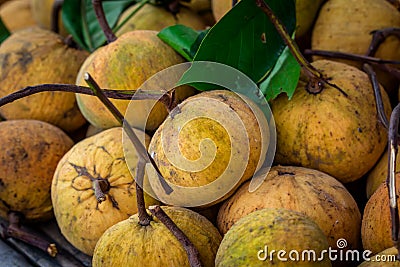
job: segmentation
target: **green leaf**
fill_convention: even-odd
[[[11,34],[10,32],[5,25],[2,20],[0,16],[0,44],[10,36]]]
[[[73,37],[76,42],[83,48],[91,52],[106,43],[106,39],[96,17],[91,0],[69,0],[64,2],[62,9],[62,17],[64,25],[67,30]],[[117,22],[120,15],[125,9],[136,2],[135,0],[103,0],[102,2],[104,11],[106,15],[106,18],[111,28],[113,28]]]
[[[295,91],[300,75],[301,67],[293,56],[287,46],[282,54],[278,59],[274,67],[271,72],[265,80],[259,84],[260,89],[265,96],[268,102],[273,99],[283,92],[285,92],[290,100]]]
[[[235,68],[241,71],[250,77],[254,82],[258,83],[263,80],[269,72],[284,49],[285,45],[282,39],[269,19],[255,3],[255,0],[242,0],[233,8],[217,23],[211,28],[203,40],[193,60],[196,61],[212,61],[225,64]],[[282,22],[291,36],[296,26],[295,11],[295,2],[292,0],[268,0],[267,2],[275,14]],[[216,88],[213,86],[200,86],[193,85],[198,89],[202,90]],[[191,68],[184,75],[191,75]]]
[[[192,61],[197,50],[201,42],[205,35],[208,30],[202,31],[197,31],[189,27],[182,25],[178,24],[165,28],[158,33],[158,37],[170,46],[187,60]]]

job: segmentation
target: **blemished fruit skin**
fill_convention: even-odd
[[[196,30],[201,30],[205,29],[206,25],[202,18],[194,12],[189,9],[185,7],[181,7],[176,15],[175,15],[168,11],[163,7],[157,6],[150,4],[145,4],[142,8],[121,27],[116,33],[117,36],[120,36],[125,33],[130,31],[137,30],[149,30],[160,31],[165,28],[172,25],[181,24],[187,26]],[[118,24],[122,23],[138,6],[138,4],[132,6],[122,13],[119,19]]]
[[[9,1],[5,3],[0,5],[0,15],[3,22],[9,31],[14,32],[18,30],[38,25],[32,17],[32,10],[30,4],[31,0],[12,0],[14,1]]]
[[[363,247],[366,250],[371,250],[373,255],[393,246],[393,242],[391,236],[391,216],[389,206],[389,201],[388,190],[386,183],[382,183],[369,199],[364,209],[362,220],[361,235]],[[400,174],[396,173],[396,187],[397,205],[399,205],[398,197],[400,193],[400,190],[398,186],[400,181]]]
[[[360,236],[359,230],[361,226],[361,215],[356,202],[344,186],[338,181],[332,177],[319,171],[300,167],[284,166],[274,166],[268,173],[260,187],[255,192],[249,192],[249,182],[244,183],[231,197],[224,202],[219,211],[217,219],[217,225],[221,233],[225,233],[241,218],[254,211],[266,208],[282,208],[297,211],[306,215],[315,222],[316,222],[327,237],[330,247],[336,248],[338,239],[342,238],[346,239],[348,244],[346,249],[358,249]]]
[[[73,141],[60,129],[50,124],[41,121],[33,120],[10,120],[0,122],[0,135],[2,140],[0,146],[0,217],[7,219],[8,213],[13,211],[23,215],[23,219],[28,222],[47,221],[53,217],[53,212],[50,191],[53,174],[57,166],[58,162],[63,156],[73,145]]]
[[[217,253],[215,263],[215,267],[270,266],[331,266],[331,262],[325,253],[323,260],[310,260],[306,257],[302,260],[301,255],[304,250],[313,250],[318,258],[323,250],[327,250],[329,245],[325,236],[317,224],[303,214],[294,211],[282,209],[262,209],[251,213],[237,221],[228,232],[224,236]],[[293,261],[288,257],[291,250],[299,252],[299,259]],[[278,260],[277,253],[281,250],[287,251],[283,257],[288,261]],[[296,259],[296,255],[292,255],[292,258]]]
[[[344,93],[327,84],[320,93],[310,93],[307,89],[307,78],[302,76],[292,99],[288,100],[286,95],[282,94],[271,102],[271,108],[275,119],[277,132],[277,147],[275,159],[276,164],[299,166],[315,169],[328,173],[343,183],[347,183],[357,180],[369,171],[379,159],[386,147],[387,141],[387,132],[379,120],[372,86],[367,74],[352,66],[342,63],[325,60],[319,60],[312,63],[314,67],[321,71],[328,81],[341,89]],[[391,105],[387,94],[381,87],[381,92],[386,116],[389,117],[391,112]]]
[[[185,100],[179,105],[179,111],[168,116],[152,137],[148,150],[166,181],[175,185],[186,187],[200,187],[211,183],[219,179],[229,166],[239,166],[233,169],[230,177],[223,186],[211,189],[205,193],[209,195],[217,194],[216,199],[211,202],[200,206],[206,207],[218,203],[230,196],[239,185],[252,177],[265,156],[266,147],[262,145],[262,140],[270,140],[265,136],[269,133],[266,121],[258,121],[253,111],[245,101],[232,91],[224,90],[212,90],[200,93]],[[236,175],[240,175],[238,181],[230,191],[220,195],[215,191],[222,190],[229,186],[230,179]],[[228,125],[238,131],[243,131],[243,139],[236,140],[228,129]],[[206,148],[205,138],[214,144],[216,149],[214,153],[210,147]],[[182,192],[181,198],[188,199],[198,197]],[[210,163],[206,166],[198,159],[209,159]],[[163,189],[154,186],[152,188],[156,194]],[[184,167],[187,162],[197,164],[188,168]],[[178,158],[171,160],[171,155],[182,155]],[[149,173],[149,178],[158,179]],[[231,143],[236,141],[237,149]],[[232,119],[231,114],[239,116]],[[177,141],[178,146],[171,146]],[[245,164],[239,168],[241,163]],[[195,118],[188,121],[188,118]]]
[[[42,84],[73,84],[80,67],[89,54],[85,51],[70,48],[65,44],[60,36],[50,31],[37,27],[20,30],[14,33],[1,44],[0,49],[0,97],[3,97],[26,87]],[[86,121],[80,112],[76,101],[74,93],[66,92],[43,92],[25,97],[3,106],[0,109],[0,115],[6,119],[32,119],[44,121],[55,125],[68,132],[72,132],[86,123]]]
[[[328,0],[321,8],[314,25],[312,33],[311,48],[314,50],[323,50],[343,52],[361,55],[365,55],[367,52],[373,37],[371,32],[382,29],[391,27],[400,28],[400,13],[389,1],[383,0]],[[394,60],[400,60],[400,40],[394,36],[389,36],[378,48],[374,57],[385,59]],[[392,87],[398,83],[385,72],[381,72],[377,69],[378,79],[388,91],[396,89]],[[361,67],[361,62],[338,59],[336,60],[356,66]]]
[[[180,56],[170,47],[158,38],[156,31],[142,30],[135,30],[124,34],[115,41],[94,51],[88,59],[83,64],[77,76],[76,81],[77,85],[87,86],[84,77],[85,72],[89,73],[100,87],[104,89],[135,90],[139,88],[145,81],[158,72],[176,64],[183,63],[184,59]],[[94,96],[76,94],[76,98],[80,109],[85,118],[94,126],[98,128],[105,129],[118,126],[120,125],[108,109]],[[168,114],[166,109],[159,101],[153,109],[154,100],[140,100],[135,102],[136,108],[135,116],[137,123],[132,126],[143,130],[145,125],[147,130],[152,131],[157,128]],[[178,102],[190,95],[194,95],[194,89],[187,87],[183,87],[176,90],[176,95]],[[125,113],[131,100],[123,100],[111,99],[111,101],[123,115]],[[146,117],[149,112],[149,118]]]
[[[54,173],[51,190],[51,196],[56,220],[61,232],[68,241],[78,249],[91,256],[96,244],[101,235],[111,226],[118,222],[126,219],[137,212],[135,182],[126,164],[122,144],[122,127],[116,127],[101,132],[78,143],[71,148],[59,162]],[[94,189],[96,180],[101,181],[99,185],[106,196],[105,200],[99,204],[96,198]],[[159,203],[145,194],[146,205],[151,205]],[[133,151],[130,155],[131,162],[138,161],[137,155]]]
[[[175,266],[190,267],[187,255],[181,244],[178,240],[155,216],[148,226],[140,226],[137,213],[128,219],[116,224],[107,230],[102,236],[96,246],[92,261],[93,267],[121,267],[130,266],[153,267]],[[162,208],[165,212],[184,233],[198,250],[200,255],[200,260],[204,266],[208,266],[213,267],[215,256],[222,238],[217,229],[206,218],[195,212],[185,208],[162,206]]]

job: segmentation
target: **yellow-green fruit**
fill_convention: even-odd
[[[217,221],[219,230],[223,233],[226,233],[234,223],[251,212],[265,208],[280,208],[292,210],[300,212],[306,215],[316,222],[327,237],[330,247],[337,248],[337,239],[344,238],[347,240],[347,244],[346,249],[358,249],[360,236],[359,230],[361,226],[361,215],[356,202],[344,186],[338,181],[332,177],[319,171],[300,167],[281,166],[271,167],[271,169],[266,177],[262,174],[266,179],[256,191],[249,192],[249,182],[244,183],[220,208]]]
[[[389,207],[388,189],[385,182],[379,186],[379,187],[370,198],[365,206],[362,221],[361,233],[363,248],[366,250],[370,250],[374,254],[393,246],[393,242],[391,238],[391,217]],[[398,186],[396,186],[396,190],[397,206],[399,203],[398,198],[400,194],[400,190]],[[400,174],[396,174],[396,185],[400,185]]]
[[[1,136],[0,149],[0,217],[7,218],[9,212],[13,211],[22,214],[24,219],[28,221],[44,221],[53,217],[53,212],[50,191],[52,178],[58,162],[69,149],[73,146],[73,141],[60,129],[47,123],[35,120],[10,120],[0,122],[0,136]]]
[[[49,84],[54,83],[69,84],[74,83],[75,78],[82,63],[88,55],[87,52],[70,48],[65,44],[60,36],[50,31],[36,27],[22,30],[14,33],[1,44],[0,51],[0,98],[26,87],[41,84]],[[79,128],[86,122],[77,105],[74,93],[64,92],[42,92],[21,99],[1,107],[0,112],[1,116],[7,119],[34,119],[48,122],[70,132]]]
[[[106,231],[100,239],[96,246],[92,261],[93,267],[120,267],[131,266],[152,267],[179,266],[181,267],[190,266],[187,255],[181,244],[177,239],[155,216],[148,226],[140,226],[137,214],[117,224]],[[188,209],[177,207],[165,207],[161,207],[166,213],[184,233],[199,251],[201,263],[205,266],[214,267],[214,261],[217,250],[222,238],[217,229],[204,217]]]
[[[378,188],[381,184],[385,182],[388,174],[388,155],[387,150],[381,157],[377,164],[374,167],[368,174],[367,179],[366,186],[366,190],[367,198],[370,198],[372,195]],[[396,172],[400,171],[400,157],[396,157]]]
[[[311,28],[320,6],[324,0],[296,0],[295,6],[296,10],[296,24],[297,28],[296,33],[296,37],[299,37],[303,35]],[[232,7],[232,0],[212,0],[212,10],[216,21],[220,20]]]
[[[135,30],[149,30],[160,31],[165,28],[172,25],[181,24],[192,28],[196,30],[203,30],[206,26],[202,18],[194,12],[187,8],[181,7],[178,13],[174,15],[163,7],[157,6],[150,4],[145,4],[142,8],[121,27],[116,33],[117,37],[127,32]],[[127,9],[121,16],[119,20],[118,24],[124,21],[133,11],[137,9],[140,3]]]
[[[37,24],[41,27],[48,30],[51,30],[51,24],[53,8],[53,3],[54,5],[55,0],[28,0],[31,1],[32,15]],[[59,33],[63,36],[67,36],[68,34],[62,23],[61,12],[59,14],[58,26],[59,28]]]
[[[310,93],[307,89],[306,77],[301,77],[296,90],[291,100],[282,94],[270,103],[275,118],[277,133],[277,152],[275,158],[277,164],[301,166],[319,170],[328,173],[343,183],[354,181],[366,174],[376,163],[386,147],[387,133],[378,118],[373,90],[367,74],[354,67],[341,63],[325,60],[314,61],[313,66],[321,71],[331,84],[338,86],[344,93],[327,84],[320,93]],[[385,91],[381,87],[381,92],[386,114],[389,118],[391,110],[389,99]]]
[[[51,191],[52,202],[56,219],[62,233],[68,241],[78,249],[87,254],[92,255],[97,241],[107,228],[118,222],[126,219],[137,212],[135,188],[136,184],[132,175],[126,164],[122,144],[122,138],[123,132],[121,127],[115,127],[83,140],[71,148],[60,161],[54,174]],[[146,195],[147,206],[158,202]],[[139,160],[133,150],[130,156],[131,162]],[[97,200],[102,191],[105,195],[105,200],[101,202]]]
[[[253,175],[259,164],[263,162],[267,145],[263,145],[262,140],[268,142],[268,125],[263,117],[258,123],[256,115],[247,103],[235,93],[227,90],[213,90],[198,94],[187,99],[179,105],[179,110],[172,111],[172,115],[168,116],[152,137],[149,147],[149,152],[166,181],[176,186],[194,188],[205,186],[211,186],[201,194],[197,194],[183,190],[179,194],[179,205],[187,205],[192,202],[194,207],[200,204],[202,198],[206,199],[214,198],[206,206],[218,203],[232,194],[237,187]],[[164,194],[159,185],[151,181],[159,181],[153,173],[148,173],[155,194],[160,193],[161,201],[168,203],[173,197]],[[217,180],[219,184],[212,183]]]
[[[99,133],[102,131],[103,131],[103,129],[97,128],[92,125],[89,125],[86,131],[85,137],[89,137]]]
[[[358,265],[360,267],[386,267],[384,266],[391,267],[399,267],[400,265],[400,261],[396,260],[397,255],[398,251],[396,247],[393,247],[386,249],[383,251],[374,256],[369,258],[369,261],[365,261]]]
[[[158,72],[176,64],[183,63],[184,59],[177,54],[173,49],[159,39],[156,31],[137,30],[125,33],[115,41],[97,50],[88,58],[88,62],[83,63],[76,80],[76,84],[86,86],[88,86],[84,80],[84,73],[88,71],[101,88],[125,90],[134,90],[139,88],[145,81]],[[77,94],[76,96],[80,110],[85,117],[93,126],[104,129],[112,127],[119,126],[119,123],[104,105],[94,96]],[[146,124],[147,115],[155,102],[152,100],[135,101],[136,109],[135,116],[136,122],[133,126],[139,128],[146,126],[146,130],[155,130],[168,114],[166,109],[161,103],[157,103],[151,112]],[[129,100],[110,100],[122,114],[124,114],[130,102]],[[185,87],[176,90],[176,97],[181,100],[194,93],[193,89]]]
[[[332,266],[326,252],[324,259],[319,261],[315,260],[321,256],[322,251],[328,249],[328,241],[318,225],[305,215],[294,211],[282,209],[263,209],[251,213],[237,221],[225,235],[218,250],[215,262],[216,267],[269,266]],[[306,250],[315,252],[315,259],[313,253],[307,254],[302,260],[302,252]],[[285,254],[279,253],[280,257],[288,261],[278,260],[278,253],[282,249]]]
[[[32,17],[31,0],[12,0],[14,1],[9,1],[1,5],[0,10],[0,15],[3,22],[9,31],[10,30],[12,32],[29,27],[37,25],[35,20]]]
[[[343,52],[363,55],[367,52],[372,39],[372,31],[390,27],[400,27],[400,12],[386,0],[329,0],[322,6],[312,32],[312,49],[319,50],[326,50]],[[389,36],[379,47],[375,55],[379,58],[394,60],[400,60],[400,40],[394,36]],[[389,78],[388,75],[384,76],[380,75],[378,78],[388,91],[396,82]],[[346,61],[346,63],[361,67],[361,64],[353,61]]]

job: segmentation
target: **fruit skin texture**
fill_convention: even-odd
[[[196,30],[203,30],[206,26],[202,18],[194,12],[189,9],[181,6],[179,12],[175,16],[164,8],[159,6],[155,6],[151,4],[145,4],[135,15],[129,19],[129,21],[116,32],[116,35],[119,36],[127,32],[135,30],[149,30],[160,31],[165,28],[173,25],[180,24],[185,25],[192,28]],[[123,21],[136,9],[138,5],[134,5],[125,11],[124,11],[119,19],[118,24],[119,24]]]
[[[173,49],[159,39],[156,31],[150,31],[139,30],[126,33],[121,36],[115,41],[93,52],[88,59],[89,62],[84,62],[78,74],[76,81],[77,85],[87,86],[83,76],[86,71],[91,75],[101,88],[107,89],[131,90],[138,89],[146,80],[159,71],[176,64],[183,63],[184,59],[177,54]],[[77,94],[76,97],[80,110],[87,120],[95,127],[104,129],[119,126],[118,122],[103,104],[94,96],[83,95]],[[154,101],[150,100],[143,100],[135,102],[137,108],[136,117],[139,121],[134,127],[140,128],[145,124],[147,130],[155,130],[168,114],[166,109],[161,103],[157,103],[155,109],[151,112],[146,126],[147,112],[153,105]],[[124,114],[130,102],[129,100],[120,100],[110,99],[123,115]],[[177,90],[176,95],[178,99],[183,99],[195,92],[186,87],[182,90]]]
[[[219,211],[217,221],[218,227],[221,233],[226,233],[232,225],[241,218],[254,211],[266,208],[282,208],[296,211],[304,214],[317,223],[326,236],[331,247],[335,249],[337,240],[344,237],[348,243],[346,248],[355,249],[359,248],[359,241],[360,235],[359,230],[361,226],[361,215],[356,203],[352,196],[342,184],[332,177],[324,173],[314,170],[300,167],[282,166],[276,166],[271,168],[266,178],[260,187],[255,192],[249,193],[249,182],[244,183],[229,199],[224,202]]]
[[[364,209],[362,221],[361,233],[363,248],[366,250],[371,250],[373,254],[378,253],[385,249],[389,248],[393,246],[393,242],[391,238],[391,219],[389,205],[388,189],[386,183],[382,183],[368,201]],[[400,179],[400,174],[396,173],[396,185],[399,185]],[[398,186],[396,186],[396,196],[398,200],[400,194],[400,190]],[[399,205],[400,203],[397,199],[397,205]]]
[[[315,250],[317,259],[323,250],[328,250],[328,242],[325,236],[319,227],[313,221],[303,214],[294,211],[282,209],[263,209],[251,213],[241,219],[236,223],[232,227],[225,235],[218,250],[215,262],[216,267],[267,266],[332,266],[326,253],[323,261],[301,261],[301,255],[302,251],[307,250]],[[299,252],[299,261],[290,261],[289,254],[290,250],[295,250]],[[277,252],[285,249],[287,261],[280,261],[277,257]],[[258,251],[265,250],[265,246],[268,246],[268,250],[267,255],[261,253],[260,257],[267,256],[267,260],[263,261],[258,259]],[[270,260],[269,255],[274,249],[273,261]]]
[[[9,211],[13,211],[18,212],[23,215],[25,220],[33,222],[38,221],[45,221],[53,217],[53,213],[50,192],[52,178],[58,162],[62,157],[73,145],[73,141],[60,129],[47,123],[35,120],[10,120],[0,122],[0,135],[2,139],[0,145],[0,217],[7,219]]]
[[[233,92],[226,90],[213,90],[203,92],[188,98],[179,105],[180,112],[176,113],[173,117],[168,116],[152,137],[148,150],[164,178],[172,184],[187,187],[198,187],[206,185],[216,180],[225,172],[228,165],[235,166],[242,162],[248,163],[243,169],[235,169],[234,174],[243,173],[239,181],[229,193],[223,196],[219,196],[215,201],[204,206],[216,204],[231,195],[240,184],[252,177],[265,153],[261,140],[262,136],[270,132],[261,130],[266,123],[260,126],[250,107],[238,96]],[[174,163],[169,160],[170,154],[181,154],[186,161],[195,161],[215,152],[202,154],[200,146],[203,147],[205,152],[210,152],[213,148],[204,148],[202,142],[207,138],[213,141],[216,148],[215,156],[206,167],[198,163],[193,170],[185,168],[182,161]],[[248,138],[249,152],[249,159],[245,158],[248,147],[244,140],[235,140],[225,127],[229,124],[234,124],[237,130],[242,129],[240,123],[243,123]],[[240,121],[231,121],[227,116],[227,112],[237,114]],[[169,144],[177,143],[173,140],[178,140],[179,152]],[[240,143],[240,149],[234,150],[232,142]],[[182,195],[182,198],[197,197],[189,195]],[[187,117],[196,118],[188,122]],[[217,192],[208,191],[207,194],[213,194]],[[156,195],[159,189],[154,188]],[[219,118],[218,122],[212,118]]]
[[[190,266],[186,252],[178,240],[170,232],[165,226],[154,217],[149,226],[140,226],[137,213],[128,219],[118,223],[107,230],[100,239],[96,246],[92,261],[93,267],[114,267],[135,266],[148,267],[181,266]],[[217,250],[222,238],[216,227],[204,217],[188,209],[177,207],[171,207],[163,206],[162,208],[165,212],[185,234],[199,251],[200,259],[204,266],[214,266],[214,261]]]
[[[371,31],[391,27],[400,27],[400,13],[389,1],[383,0],[329,0],[322,6],[317,19],[313,28],[312,37],[311,48],[315,50],[326,50],[343,52],[364,55],[368,50],[372,37]],[[400,60],[400,40],[394,36],[389,36],[379,47],[375,55],[376,57],[385,59]],[[386,90],[392,90],[393,85],[397,84],[395,80],[386,74],[377,72],[379,80]],[[362,64],[352,61],[340,61],[360,67]]]
[[[3,42],[0,48],[0,63],[2,67],[0,69],[0,98],[28,86],[50,83],[55,83],[70,84],[74,82],[81,64],[87,56],[87,52],[78,50],[71,48],[64,44],[62,38],[52,32],[35,27],[21,30],[13,34]],[[80,112],[75,99],[74,93],[64,92],[42,92],[15,101],[0,108],[0,114],[7,119],[34,119],[48,122],[57,126],[66,131],[71,132],[77,129],[86,122],[84,118]]]
[[[294,95],[290,101],[283,94],[271,102],[271,108],[275,118],[277,133],[277,152],[275,158],[277,164],[301,166],[319,170],[328,173],[343,183],[354,181],[366,174],[375,164],[386,147],[387,133],[378,118],[373,90],[367,74],[354,67],[341,63],[325,60],[319,60],[311,63],[328,78],[329,82],[341,88],[348,96],[341,93],[336,89],[328,85],[318,95],[307,92],[305,78],[301,77]],[[389,99],[385,91],[381,87],[381,92],[385,109],[386,116],[390,117],[391,109]]]
[[[62,233],[68,241],[78,249],[87,254],[92,255],[96,243],[105,230],[116,223],[125,219],[137,212],[135,188],[135,182],[126,164],[122,146],[122,127],[115,127],[83,140],[75,145],[60,161],[54,174],[52,185],[51,194],[56,219]],[[110,188],[103,184],[103,190],[106,195],[106,200],[99,204],[94,194],[94,186],[93,179],[98,179],[109,182]],[[146,195],[146,205],[159,203]],[[132,161],[137,160],[137,154],[130,154]]]
[[[1,5],[0,10],[0,15],[3,22],[9,31],[14,32],[21,29],[34,26],[36,25],[36,21],[32,17],[32,12],[30,2],[32,0],[13,0],[8,2]]]
[[[374,167],[368,174],[367,176],[366,189],[367,198],[370,198],[380,185],[385,182],[387,177],[388,171],[388,155],[387,150],[381,157],[377,164]],[[400,171],[400,157],[396,157],[396,172]]]

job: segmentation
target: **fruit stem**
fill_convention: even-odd
[[[115,34],[114,34],[107,21],[102,4],[102,0],[92,0],[92,4],[98,21],[103,32],[106,38],[108,43],[110,43],[116,40],[117,40],[117,38]]]
[[[397,204],[395,170],[396,172],[396,160],[398,149],[398,144],[399,138],[398,134],[400,111],[400,102],[393,110],[390,119],[389,129],[388,136],[389,140],[388,147],[389,152],[388,159],[388,172],[386,182],[388,190],[390,210],[391,220],[391,226],[392,240],[394,244],[398,251],[397,259],[400,260],[400,253],[399,230],[400,223],[399,220],[399,213]]]
[[[305,51],[304,49],[304,54],[308,55],[312,55],[321,56],[329,58],[334,58],[345,59],[355,61],[359,61],[364,63],[387,64],[400,64],[400,61],[391,60],[387,60],[374,57],[365,55],[360,55],[349,53],[334,51],[320,50],[316,50],[306,49]]]
[[[110,186],[105,183],[109,182],[103,179],[93,179],[92,181],[93,191],[94,189],[94,194],[98,203],[100,203],[106,200],[106,197],[104,187]]]
[[[64,0],[55,0],[52,6],[51,19],[51,30],[56,33],[59,34],[59,16]]]
[[[47,253],[52,257],[55,257],[57,254],[57,249],[56,245],[23,230],[20,226],[20,220],[21,216],[15,212],[9,212],[9,226],[3,228],[1,234],[3,238],[14,238],[24,242],[28,244],[38,248],[43,251]]]
[[[107,97],[89,73],[85,73],[84,78],[87,84],[88,84],[94,95],[98,97],[99,99],[107,108],[118,121],[122,126],[124,130],[127,134],[130,140],[134,146],[138,154],[138,157],[145,161],[147,163],[151,163],[155,170],[157,174],[161,184],[164,190],[169,195],[173,190],[168,184],[162,176],[158,167],[152,158],[151,158],[143,144],[142,144],[133,130],[133,127],[126,121],[124,117],[120,112]]]
[[[138,211],[139,223],[142,226],[148,226],[152,220],[152,218],[147,212],[145,204],[143,186],[144,174],[146,162],[141,158],[140,158],[137,165],[136,170],[136,175],[135,179],[136,183],[136,191],[137,207]]]
[[[377,79],[376,74],[371,65],[366,63],[365,65],[364,63],[362,69],[367,73],[371,82],[374,92],[376,104],[377,113],[381,122],[383,126],[387,129],[389,128],[389,124],[388,119],[386,116],[384,107],[380,88],[379,83]]]
[[[39,84],[41,85],[29,86],[24,88],[1,98],[0,99],[0,107],[17,100],[28,96],[42,92],[51,91],[70,92],[74,93],[90,95],[94,95],[93,91],[88,87],[81,86],[69,84]],[[130,100],[142,100],[151,99],[155,100],[160,99],[161,102],[168,107],[169,100],[164,97],[166,91],[144,90],[139,89],[137,90],[117,90],[103,89],[103,93],[109,98],[117,99]]]
[[[189,262],[191,267],[199,267],[203,266],[200,260],[200,254],[197,249],[189,239],[182,231],[173,221],[163,210],[160,206],[157,205],[149,207],[150,212],[161,222],[165,225],[170,232],[177,238],[184,248],[188,256]]]
[[[292,39],[288,33],[285,27],[278,17],[274,14],[271,8],[266,4],[264,0],[256,0],[256,4],[268,17],[278,32],[296,60],[299,63],[305,74],[310,80],[310,87],[312,93],[317,93],[321,92],[325,83],[323,80],[322,74],[309,63],[305,57],[301,54],[300,50],[297,45]]]

